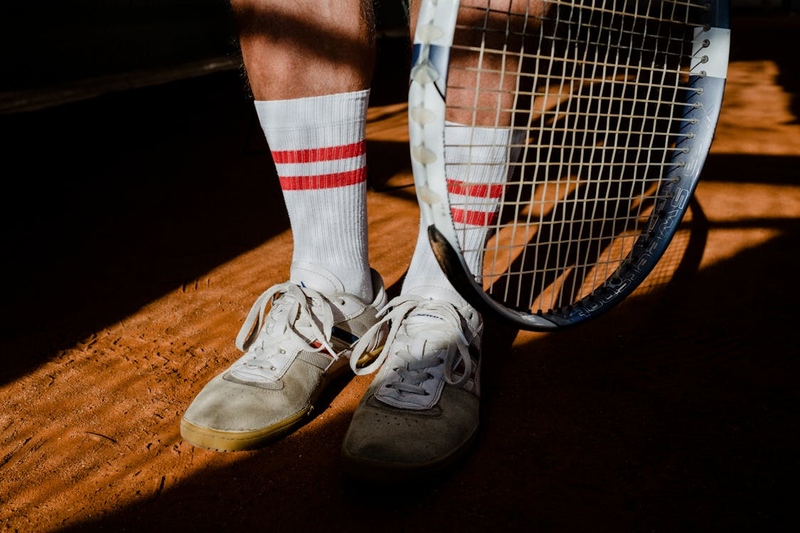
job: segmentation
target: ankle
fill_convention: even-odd
[[[329,264],[324,266],[314,261],[296,261],[292,262],[290,280],[294,283],[303,287],[307,287],[326,295],[330,295],[338,293],[346,293],[357,297],[365,303],[370,304],[374,298],[374,289],[372,281],[372,274],[370,270],[364,271],[360,269],[337,268]]]

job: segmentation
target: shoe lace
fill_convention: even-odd
[[[236,347],[250,356],[240,360],[240,365],[252,371],[273,371],[277,369],[272,361],[276,355],[285,354],[288,349],[300,349],[316,352],[327,350],[335,360],[339,356],[330,344],[333,321],[333,315],[330,302],[326,297],[314,290],[290,282],[286,282],[272,287],[259,296],[253,305],[236,338]],[[267,314],[267,307],[271,304],[270,310]]]
[[[394,370],[400,378],[387,385],[400,391],[415,394],[427,394],[421,384],[434,377],[429,370],[442,364],[445,382],[454,385],[461,385],[471,377],[473,363],[469,351],[469,343],[462,330],[462,317],[453,305],[442,301],[427,300],[413,295],[395,297],[378,314],[379,321],[357,342],[350,360],[351,367],[357,376],[372,373],[391,356],[393,361],[398,358],[400,364]],[[385,322],[391,323],[384,347],[376,359],[366,366],[360,368],[355,365]]]

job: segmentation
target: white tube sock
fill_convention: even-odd
[[[509,148],[512,138],[511,129],[473,127],[447,122],[445,129],[445,157],[452,216],[466,262],[472,272],[481,272],[483,264],[483,247],[490,228],[495,223],[505,181],[510,172],[506,164],[508,160],[516,161],[519,149]],[[427,230],[421,223],[416,246],[402,290],[402,294],[416,294],[424,297],[441,298],[463,305],[463,301],[446,278],[432,252],[427,235]]]
[[[256,101],[255,106],[276,166],[290,220],[294,243],[293,262],[322,267],[340,280],[346,291],[368,302],[372,300],[373,293],[368,258],[367,236],[365,127],[369,90],[280,101]]]

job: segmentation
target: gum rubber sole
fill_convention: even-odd
[[[291,417],[269,427],[254,431],[238,432],[221,431],[198,426],[182,418],[180,430],[182,438],[196,446],[202,447],[210,450],[227,452],[253,450],[262,447],[275,441],[287,434],[304,420],[313,410],[313,405]]]

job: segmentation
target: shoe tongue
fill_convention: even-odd
[[[433,312],[425,309],[421,309],[415,311],[408,316],[408,324],[433,323],[443,322],[446,320],[438,314],[440,313]]]
[[[462,297],[452,290],[434,286],[419,286],[407,292],[410,294],[416,295],[428,300],[441,300],[453,304],[458,309],[463,308],[466,304]]]
[[[345,292],[343,284],[330,272],[319,266],[301,262],[294,262],[291,267],[290,281],[299,286],[309,288],[323,294],[328,295]]]
[[[457,310],[460,306],[464,305],[459,296],[450,291],[441,289],[436,287],[424,287],[418,292],[414,291],[414,294],[421,296],[431,302],[436,302],[443,306],[449,303],[454,305]],[[446,321],[444,313],[446,313],[445,309],[440,310],[435,306],[424,305],[424,303],[418,307],[408,316],[409,322],[413,324],[442,322]]]

